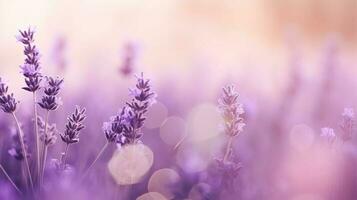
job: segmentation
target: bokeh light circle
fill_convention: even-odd
[[[208,139],[212,138],[218,135],[220,132],[219,128],[223,121],[218,110],[216,105],[208,103],[204,103],[193,108],[188,116],[188,135],[191,141],[204,141]]]
[[[167,108],[164,104],[160,102],[155,102],[157,103],[153,104],[147,112],[146,115],[146,120],[144,126],[147,128],[152,129],[160,127],[167,117],[168,113],[168,109]]]
[[[108,164],[108,168],[110,173],[118,185],[129,185],[134,184],[139,182],[144,175],[148,172],[151,167],[153,163],[154,157],[153,153],[150,148],[143,144],[137,144],[133,145],[129,145],[125,146],[120,149],[116,150]]]
[[[303,151],[308,149],[313,144],[314,138],[314,131],[308,126],[304,124],[298,124],[300,125],[296,125],[291,129],[289,137],[291,146],[295,149],[299,151]]]
[[[157,170],[151,177],[148,183],[148,191],[151,192],[158,192],[164,196],[168,199],[170,199],[174,198],[174,196],[173,189],[176,187],[180,180],[180,176],[179,175],[175,170],[167,168]]]
[[[150,193],[146,193],[138,197],[136,200],[169,200],[165,198],[162,194],[155,192],[148,192]]]
[[[177,144],[185,137],[186,133],[186,124],[185,120],[179,117],[173,116],[169,117],[168,117],[162,125],[160,129],[160,136],[161,138],[166,144],[171,145],[175,145]]]

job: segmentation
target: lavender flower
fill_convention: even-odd
[[[0,108],[6,113],[11,113],[15,112],[16,108],[18,102],[15,99],[12,93],[10,94],[8,94],[8,86],[2,82],[1,77],[0,79]]]
[[[132,73],[135,67],[135,62],[137,58],[137,48],[134,43],[129,43],[124,46],[123,61],[123,62],[120,68],[121,73],[125,76],[127,76]]]
[[[235,136],[242,132],[245,125],[241,116],[244,112],[243,107],[238,101],[238,94],[235,90],[234,86],[233,85],[229,85],[224,88],[223,89],[223,94],[221,98],[219,100],[219,108],[222,114],[222,116],[224,120],[224,132],[229,136]]]
[[[45,131],[45,126],[46,128],[45,121],[40,117],[38,117],[37,122],[37,124],[39,128],[40,138],[43,143],[47,146],[54,144],[56,142],[57,138],[58,131],[56,127],[56,124],[53,124],[47,125],[47,131]]]
[[[149,79],[144,79],[142,73],[141,76],[137,76],[137,83],[135,88],[129,89],[130,93],[133,97],[131,101],[126,103],[126,104],[121,110],[118,115],[111,117],[111,120],[103,124],[103,130],[109,143],[116,141],[120,145],[131,144],[136,142],[142,137],[141,128],[143,127],[145,119],[145,114],[150,106],[155,102],[156,94],[152,90]]]
[[[232,190],[234,189],[234,182],[236,179],[242,166],[243,165],[239,162],[235,163],[237,162],[229,161],[227,162],[221,159],[216,159],[215,162],[216,160],[214,167],[214,182],[222,187]]]
[[[45,95],[42,98],[41,102],[37,103],[44,109],[48,110],[56,110],[58,107],[60,103],[60,99],[58,96],[59,92],[61,88],[62,82],[63,84],[63,79],[61,79],[58,77],[55,79],[51,77],[47,77],[47,82],[48,84],[47,88],[46,86],[44,91]]]
[[[335,133],[333,129],[328,127],[325,127],[321,129],[321,135],[319,135],[331,145],[333,144],[336,138],[336,137]]]
[[[80,131],[84,128],[83,122],[86,117],[85,113],[86,111],[86,109],[85,108],[81,108],[78,106],[77,105],[75,111],[69,118],[68,116],[68,121],[66,125],[66,128],[64,133],[60,135],[63,142],[65,142],[67,145],[79,142],[79,135]]]
[[[123,110],[122,109],[121,113],[115,116],[111,117],[111,120],[108,122],[104,122],[103,125],[103,131],[105,134],[106,138],[109,143],[116,142],[122,143],[118,141],[120,141],[123,139],[122,134],[121,136],[123,129],[123,124],[125,119],[123,114]]]
[[[16,132],[18,131],[15,127],[11,128],[12,142],[13,140],[12,146],[8,151],[9,155],[13,157],[17,160],[19,161],[23,161],[24,159],[24,154],[23,150],[21,146],[21,142],[19,136],[20,135]],[[25,149],[27,153],[27,158],[31,157],[30,156],[30,154],[28,152],[28,145],[27,145],[25,137],[23,136],[24,143]],[[20,125],[21,127],[23,126],[21,125]]]
[[[354,114],[354,110],[351,108],[345,108],[342,114],[343,119],[340,125],[341,129],[342,129],[341,138],[344,141],[350,140],[352,137],[352,136],[354,129],[355,118]]]
[[[40,61],[39,63],[40,56],[39,52],[37,48],[33,43],[34,43],[34,35],[35,31],[33,29],[29,28],[28,29],[28,30],[21,31],[20,29],[19,33],[20,34],[16,36],[17,40],[23,44],[24,46],[24,54],[26,58],[25,59],[24,64],[20,66],[20,67],[22,71],[20,72],[25,76],[25,80],[26,86],[22,88],[27,91],[33,92],[37,91],[40,87],[40,83],[42,79],[40,71]]]

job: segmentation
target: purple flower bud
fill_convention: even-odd
[[[64,133],[60,135],[63,142],[68,143],[66,144],[71,144],[79,142],[79,135],[80,131],[84,128],[83,121],[85,120],[86,116],[85,114],[86,110],[85,108],[81,108],[78,106],[76,106],[75,112],[70,116],[68,117],[68,121],[66,125],[66,128]]]
[[[34,44],[34,30],[30,28],[28,28],[28,30],[23,31],[19,30],[19,35],[16,36],[16,39],[24,45],[24,50],[25,60],[24,64],[20,66],[21,70],[21,73],[24,75],[25,79],[26,87],[23,87],[23,89],[30,92],[34,92],[38,90],[40,87],[40,83],[42,79],[40,71],[40,62],[39,64],[40,55],[38,50]]]
[[[47,77],[47,85],[44,90],[45,95],[42,97],[41,102],[37,103],[44,109],[49,110],[56,110],[61,103],[61,99],[56,95],[58,95],[61,88],[62,82],[63,84],[63,79],[58,78],[58,77],[55,79],[51,77]]]
[[[1,77],[0,80],[0,108],[6,113],[11,113],[15,112],[18,103],[15,99],[12,93],[10,94],[8,94],[8,86],[1,81]]]

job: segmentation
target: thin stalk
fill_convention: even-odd
[[[12,115],[14,119],[18,129],[18,135],[21,145],[22,151],[24,155],[24,159],[28,176],[28,177],[30,181],[31,188],[33,191],[33,184],[32,177],[31,173],[27,156],[27,151],[26,151],[24,142],[23,135],[21,128],[19,124],[19,122],[15,114],[16,113],[12,113]]]
[[[232,149],[233,137],[234,136],[230,136],[228,141],[225,154],[223,160],[223,162],[226,162],[228,159]]]
[[[176,151],[182,144],[185,140],[187,136],[186,134],[182,139],[181,138],[175,146],[174,146],[173,150]]]
[[[41,174],[41,170],[40,155],[40,141],[38,129],[38,116],[36,98],[36,91],[34,91],[33,94],[34,112],[34,123],[35,131],[36,145],[37,163],[36,162],[37,170],[37,177],[39,180],[39,178]]]
[[[82,176],[82,179],[84,179],[95,164],[104,152],[105,151],[109,144],[108,140],[103,147],[101,149],[94,160],[90,165]]]
[[[44,173],[45,168],[47,153],[47,144],[46,146],[45,141],[43,141],[43,149],[41,161],[42,165],[41,163],[41,174],[40,176],[41,186],[42,184]],[[47,130],[49,115],[49,111],[47,111],[45,121],[44,135],[46,136],[47,134]]]
[[[41,174],[41,184],[42,186],[44,176],[45,166],[47,155],[48,150],[48,146],[46,145],[44,145],[43,152],[43,164]]]
[[[66,147],[64,153],[62,154],[61,161],[63,169],[65,168],[67,155],[69,147],[69,145],[67,142]]]
[[[8,180],[15,189],[15,190],[21,194],[22,194],[22,193],[19,188],[18,188],[14,182],[8,174],[1,164],[0,163],[0,168],[1,170],[4,174]]]

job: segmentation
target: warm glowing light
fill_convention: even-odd
[[[113,155],[111,159],[108,164],[108,168],[112,176],[115,180],[117,184],[122,185],[129,185],[134,184],[139,182],[144,175],[148,172],[151,167],[153,163],[153,153],[150,148],[149,148],[143,144],[136,144],[134,145],[128,145],[122,148],[117,150]]]
[[[151,192],[158,192],[160,193],[167,198],[170,199],[174,198],[173,189],[173,188],[177,187],[176,184],[180,181],[180,177],[178,173],[174,170],[167,168],[165,169],[161,169],[155,172],[151,177],[148,184],[148,191]]]
[[[185,137],[186,133],[186,122],[182,118],[174,116],[170,116],[172,117],[167,118],[163,124],[160,129],[160,136],[163,141],[167,144],[171,145],[175,145],[178,143]]]
[[[202,104],[192,109],[192,110],[188,117],[188,134],[189,138],[193,141],[203,141],[214,137],[218,135],[220,131],[219,130],[220,125],[222,121],[220,114],[217,109],[217,106],[212,104],[206,103],[207,104]]]

